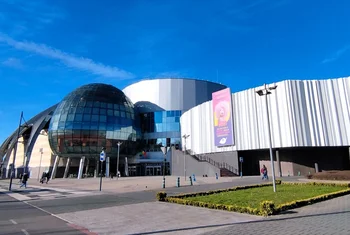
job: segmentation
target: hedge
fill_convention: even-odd
[[[267,216],[277,214],[283,211],[288,210],[322,201],[345,195],[350,194],[350,188],[350,184],[322,183],[315,182],[301,183],[295,183],[283,182],[283,184],[297,185],[337,186],[344,186],[349,188],[344,190],[327,194],[321,195],[307,199],[299,200],[290,202],[276,206],[273,201],[264,201],[260,203],[259,208],[243,207],[235,205],[216,204],[207,202],[201,202],[188,200],[185,198],[191,197],[202,196],[225,192],[261,187],[271,186],[273,183],[254,185],[240,186],[226,189],[222,189],[213,191],[184,194],[167,197],[167,194],[164,192],[157,192],[157,200],[168,202],[207,208],[212,209],[217,209],[231,211],[233,212],[246,213],[254,215]],[[280,180],[276,180],[276,184],[282,184]]]

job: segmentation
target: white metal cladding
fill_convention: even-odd
[[[172,79],[162,79],[144,80],[133,84],[123,89],[123,91],[131,100],[134,104],[141,101],[148,101],[160,107],[165,110],[181,110],[186,111],[193,107],[209,100],[210,100],[213,92],[226,88],[227,86],[202,80],[188,79]]]
[[[272,138],[273,148],[291,147],[322,146],[350,146],[350,78],[338,78],[340,79],[318,80],[307,80],[303,81],[295,80],[289,80],[277,83],[277,89],[272,91],[268,98],[269,113],[271,122]],[[263,149],[269,147],[266,115],[265,97],[256,95],[255,91],[262,87],[258,87],[233,94],[233,116],[235,141],[237,150],[244,150]],[[228,149],[235,147],[215,148],[213,137],[212,110],[210,101],[196,107],[183,114],[181,118],[181,130],[182,134],[189,134],[192,136],[187,140],[187,144],[195,153],[204,153],[220,151],[228,151]]]

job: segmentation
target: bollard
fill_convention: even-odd
[[[189,175],[190,185],[193,186],[192,177],[190,176]]]
[[[177,178],[177,182],[176,186],[179,187],[180,187],[180,177]]]
[[[163,188],[165,188],[165,178],[163,178],[162,187]]]
[[[193,181],[196,182],[195,174],[193,174],[192,177],[193,177]]]
[[[215,173],[216,177],[216,180],[218,180],[218,175],[219,174]]]

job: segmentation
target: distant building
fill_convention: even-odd
[[[103,175],[117,174],[117,159],[119,154],[118,168],[122,176],[136,176],[169,174],[176,175],[192,174],[213,176],[217,173],[223,176],[239,175],[241,165],[239,159],[243,160],[243,175],[258,175],[262,164],[267,165],[270,174],[269,147],[265,99],[256,94],[257,87],[229,95],[232,102],[230,119],[233,142],[220,147],[215,144],[214,117],[212,93],[226,89],[226,85],[194,79],[147,79],[133,84],[121,90],[111,85],[103,84],[88,84],[78,88],[67,95],[60,103],[56,104],[32,118],[20,130],[20,136],[17,141],[17,129],[0,145],[1,169],[1,176],[5,178],[9,177],[13,156],[14,145],[18,143],[15,166],[15,174],[20,175],[25,170],[30,171],[30,177],[38,177],[44,170],[50,170],[53,177],[70,177],[97,176],[101,171],[100,153],[103,149],[108,159],[102,163]],[[272,146],[274,151],[276,175],[306,175],[315,171],[343,169],[350,169],[350,78],[325,80],[299,81],[288,80],[276,83],[277,87],[268,97],[269,115],[271,122]],[[162,146],[171,148],[165,157],[160,150]]]

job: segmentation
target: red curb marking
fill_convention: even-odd
[[[68,225],[69,226],[77,230],[78,230],[83,233],[87,235],[99,235],[96,233],[92,232],[88,229],[86,228],[75,224],[67,223]]]

